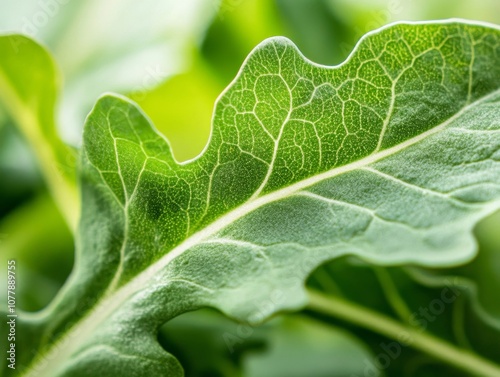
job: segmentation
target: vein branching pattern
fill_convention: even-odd
[[[110,375],[126,368],[133,375],[177,376],[182,372],[178,362],[161,348],[156,339],[157,328],[178,314],[205,306],[212,306],[237,319],[258,323],[280,310],[297,309],[305,304],[304,280],[321,262],[350,253],[379,264],[411,263],[446,267],[472,258],[476,247],[470,231],[477,221],[500,206],[500,31],[496,27],[458,22],[396,24],[365,36],[345,63],[336,67],[319,66],[305,59],[291,41],[278,37],[263,42],[250,54],[236,79],[220,97],[215,107],[210,141],[201,156],[185,163],[176,162],[168,144],[136,105],[114,94],[101,97],[85,124],[81,163],[82,213],[77,244],[78,260],[70,280],[56,301],[42,314],[26,318],[34,351],[42,355],[33,364],[29,376],[63,376]],[[50,355],[52,361],[43,365],[43,355]]]

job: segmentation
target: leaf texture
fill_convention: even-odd
[[[470,230],[478,220],[500,207],[500,29],[492,26],[453,21],[437,23],[395,24],[365,36],[345,63],[335,67],[319,66],[305,59],[291,42],[281,37],[265,41],[250,54],[235,80],[216,103],[210,142],[199,157],[180,165],[173,157],[169,145],[135,104],[117,95],[106,95],[97,102],[85,125],[81,162],[82,214],[77,243],[78,261],[68,284],[50,307],[37,315],[25,315],[24,333],[38,357],[26,372],[27,376],[89,376],[93,375],[162,376],[183,375],[178,361],[159,346],[155,334],[163,323],[184,312],[206,306],[215,307],[233,318],[257,324],[278,311],[296,309],[305,304],[304,281],[313,269],[324,261],[350,253],[378,264],[412,263],[427,266],[448,266],[471,259],[476,247]]]

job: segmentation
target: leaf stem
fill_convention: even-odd
[[[314,277],[321,288],[321,289],[325,291],[339,296],[344,296],[341,290],[333,279],[330,273],[326,271],[327,266],[322,266],[315,272]]]
[[[408,322],[411,316],[411,313],[403,298],[401,296],[388,271],[383,267],[378,266],[374,266],[373,269],[376,276],[383,290],[387,300],[395,312],[400,318],[404,322]]]
[[[430,334],[423,332],[417,328],[402,324],[391,318],[367,308],[338,297],[330,296],[308,289],[309,303],[307,308],[316,312],[337,318],[378,333],[395,340],[406,346],[412,347],[457,368],[472,374],[487,377],[500,377],[500,366],[469,351],[457,347]]]

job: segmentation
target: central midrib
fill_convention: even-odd
[[[500,88],[464,107],[454,115],[442,123],[419,135],[390,148],[383,150],[351,163],[322,173],[295,183],[289,186],[248,201],[227,213],[200,231],[193,234],[163,257],[139,274],[132,280],[120,288],[113,294],[103,297],[91,312],[79,322],[51,348],[47,354],[53,357],[46,357],[52,361],[44,365],[63,366],[60,362],[68,358],[92,334],[94,329],[100,325],[130,297],[147,285],[148,281],[162,270],[173,260],[191,248],[215,234],[244,216],[267,204],[283,199],[319,182],[369,165],[395,154],[441,131],[470,109],[494,97],[500,93]],[[32,369],[25,376],[34,377],[52,376],[51,371],[43,367],[42,371]],[[78,333],[78,341],[64,347],[65,339],[74,339]],[[58,351],[53,353],[52,349]],[[61,342],[63,346],[58,346]]]

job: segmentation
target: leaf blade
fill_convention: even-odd
[[[258,323],[277,311],[301,307],[306,301],[302,283],[312,269],[324,261],[350,252],[383,264],[410,262],[447,265],[472,257],[475,244],[469,230],[478,219],[498,207],[500,192],[494,188],[500,174],[496,158],[500,145],[497,128],[500,75],[498,71],[499,29],[467,24],[437,24],[399,24],[365,37],[347,63],[333,69],[309,64],[289,42],[281,39],[267,41],[251,54],[237,80],[219,99],[210,143],[201,157],[181,165],[175,161],[168,145],[136,106],[121,97],[106,96],[99,101],[86,123],[82,164],[83,210],[79,248],[82,257],[65,294],[50,310],[58,315],[56,329],[71,321],[80,323],[71,331],[87,335],[57,355],[63,371],[65,358],[84,353],[86,357],[71,366],[69,373],[102,372],[97,360],[103,345],[131,354],[140,353],[160,362],[167,362],[154,337],[156,327],[177,314],[203,306],[213,306],[235,318]],[[366,82],[352,79],[372,56],[374,46],[385,52],[393,42],[402,48],[400,58],[387,61],[385,75],[404,78],[404,89],[395,100],[392,94],[398,86],[373,74],[373,90],[357,90],[353,82],[365,89]],[[435,51],[416,63],[406,55],[400,34],[422,38],[415,48],[425,51],[425,44],[433,46],[436,39],[451,51],[461,47],[460,62],[450,53],[451,72],[445,72]],[[457,187],[465,190],[472,180],[477,186],[473,193],[452,198],[445,192],[436,192],[431,183],[440,181],[443,169],[435,170],[437,165],[448,166],[453,176],[465,175]],[[294,81],[295,63],[300,60],[303,74],[317,80],[317,89],[295,77],[296,102],[284,77]],[[338,133],[313,133],[307,122],[320,121],[325,107],[331,110],[323,127],[333,127]],[[424,75],[436,101],[421,97],[419,74]],[[470,33],[485,44],[472,63]],[[146,345],[141,349],[124,341],[131,331]],[[90,297],[94,301],[75,315],[79,297]],[[425,169],[427,180],[417,182],[412,165]],[[452,137],[461,124],[469,135],[466,139]],[[334,102],[336,96],[356,96],[356,101]],[[396,166],[406,166],[408,177],[391,171]],[[359,126],[359,140],[350,136],[352,124]],[[476,64],[489,69],[474,69],[473,84],[468,70]],[[327,80],[340,81],[339,87],[332,92]],[[437,89],[447,76],[448,90]],[[55,329],[62,342],[70,337]],[[358,102],[374,107],[366,112]],[[477,164],[471,172],[461,166]],[[364,123],[379,133],[363,130]],[[255,93],[245,88],[255,83]],[[400,202],[392,204],[395,191]],[[375,66],[367,73],[380,72]],[[305,187],[314,191],[300,194]],[[239,105],[239,124],[235,109]],[[400,105],[403,100],[413,106]],[[103,262],[95,266],[96,257]]]

